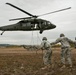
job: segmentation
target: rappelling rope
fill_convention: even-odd
[[[34,40],[33,35],[34,37],[33,32],[32,30],[32,32],[31,43],[30,42],[31,48],[32,50],[34,45]]]
[[[33,35],[34,37],[33,32],[32,30],[32,38],[31,41],[33,46],[34,44],[34,40]]]
[[[40,43],[41,41],[41,40],[38,34],[38,31],[37,34],[37,42],[39,38]]]
[[[38,43],[42,41],[41,40],[39,36],[39,33],[38,32],[36,33],[37,35],[36,41],[37,40],[35,44],[38,46],[40,44]],[[33,49],[34,43],[34,39],[35,41],[33,32],[32,30],[32,35],[30,44],[32,45],[32,49]]]

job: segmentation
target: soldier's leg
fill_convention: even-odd
[[[65,54],[66,56],[65,51],[66,51],[65,48],[62,48],[61,53],[61,63],[65,65]]]
[[[68,48],[67,53],[67,59],[68,63],[70,66],[71,67],[72,67],[72,63],[71,56],[71,50],[72,49]]]
[[[48,60],[48,53],[49,52],[45,51],[43,57],[43,61],[45,66],[42,68],[40,69],[44,69],[43,70],[47,68],[48,68],[48,63],[49,65]]]
[[[62,65],[61,70],[67,66],[65,66],[65,62],[66,52],[66,48],[62,48],[61,55],[61,61]]]
[[[45,51],[43,57],[44,66],[45,65],[49,64],[48,63],[48,53],[49,52]]]
[[[51,63],[52,52],[53,51],[49,50],[48,55],[48,64],[52,64]]]

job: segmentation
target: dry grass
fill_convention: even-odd
[[[0,48],[0,75],[76,75],[76,51],[74,48],[72,51],[72,55],[73,67],[72,69],[67,67],[65,69],[61,70],[60,57],[60,49],[55,49],[57,48],[53,49],[52,62],[54,67],[50,67],[50,68],[45,70],[41,70],[41,69],[44,65],[43,66],[42,56],[42,52],[40,51],[35,52],[37,51],[28,51],[22,48]]]

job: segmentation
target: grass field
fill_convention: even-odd
[[[53,67],[47,68],[49,69],[41,70],[41,69],[44,65],[42,59],[42,55],[43,55],[41,50],[37,51],[29,51],[25,49],[21,48],[0,48],[0,75],[76,75],[76,49],[72,49],[72,56],[73,68],[69,68],[67,67],[62,70],[61,71],[60,56],[60,50],[59,48],[55,49],[57,48],[53,48],[53,52],[52,59]]]

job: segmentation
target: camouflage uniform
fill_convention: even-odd
[[[75,38],[75,49],[76,47],[76,36]]]
[[[71,42],[74,43],[73,41],[64,36],[64,34],[60,34],[60,38],[59,38],[54,42],[50,43],[53,44],[55,44],[60,42],[61,44],[61,60],[62,64],[66,65],[65,64],[65,58],[67,58],[68,63],[71,67],[72,66],[71,55],[71,50],[69,42],[70,44]]]
[[[47,38],[43,37],[41,45],[41,47],[44,51],[43,59],[44,63],[45,66],[46,64],[46,66],[50,64],[51,64],[51,58],[52,52],[50,43],[47,41]]]

